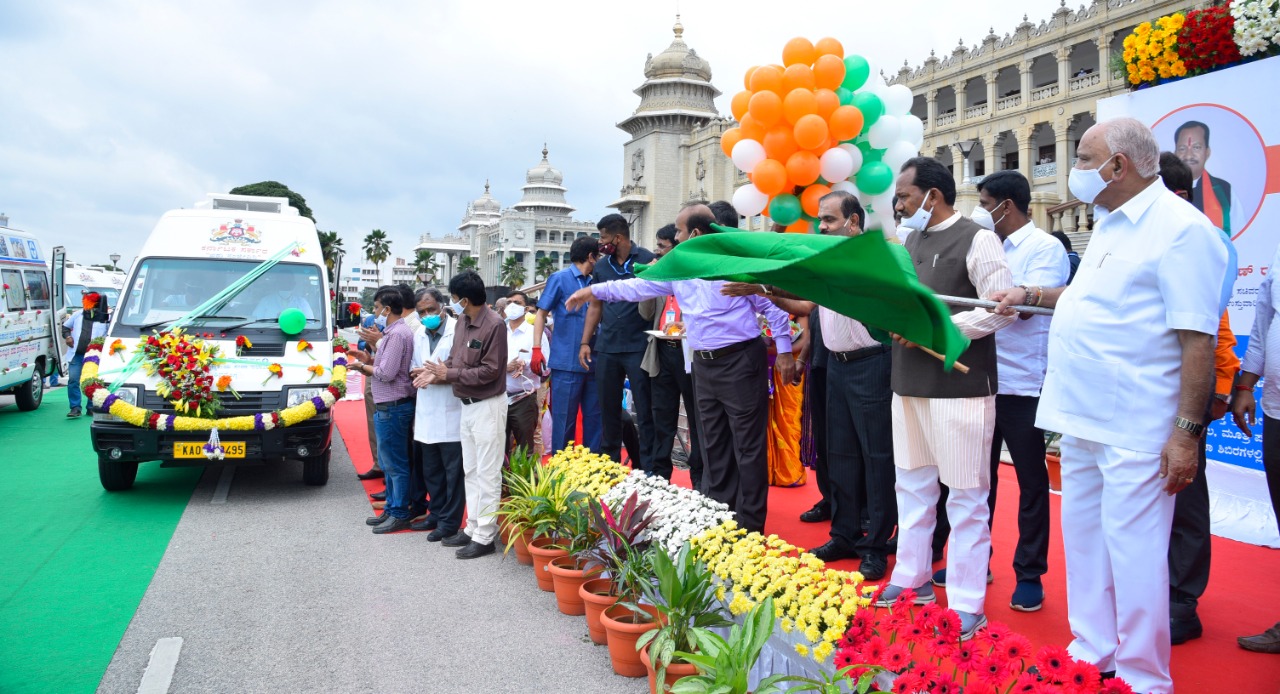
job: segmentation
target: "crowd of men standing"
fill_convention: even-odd
[[[730,507],[742,528],[763,532],[768,513],[769,359],[760,321],[770,325],[778,377],[796,383],[806,373],[821,501],[800,519],[831,523],[830,540],[813,552],[826,561],[858,557],[867,580],[889,579],[882,605],[911,589],[918,605],[935,601],[934,586],[945,586],[965,639],[984,627],[998,467],[1006,448],[1016,473],[1019,498],[1012,609],[1033,612],[1042,607],[1051,532],[1045,430],[1062,434],[1063,530],[1073,655],[1123,677],[1138,691],[1170,692],[1169,645],[1201,635],[1195,603],[1207,584],[1209,537],[1202,431],[1231,401],[1242,429],[1252,418],[1252,386],[1264,372],[1270,322],[1251,343],[1244,376],[1239,379],[1223,305],[1235,276],[1229,241],[1190,202],[1177,157],[1163,160],[1151,131],[1136,120],[1118,119],[1096,125],[1083,135],[1069,185],[1076,198],[1096,206],[1093,239],[1082,261],[1030,219],[1031,184],[1017,171],[994,172],[978,184],[979,205],[969,217],[958,213],[951,170],[931,158],[912,158],[896,182],[896,214],[914,275],[939,295],[999,300],[996,310],[952,308],[952,321],[970,343],[954,370],[908,341],[771,286],[700,280],[657,282],[637,277],[636,265],[652,263],[683,242],[738,222],[728,203],[688,206],[658,235],[655,253],[634,245],[626,218],[612,213],[599,221],[600,239],[578,238],[570,248],[570,265],[548,278],[535,307],[517,291],[495,312],[479,276],[468,271],[451,278],[447,291],[383,286],[374,299],[375,325],[365,326],[353,369],[365,375],[376,460],[387,485],[384,512],[368,520],[377,534],[415,528],[470,559],[492,553],[503,457],[516,445],[531,446],[541,417],[540,385],[549,380],[550,452],[569,444],[581,420],[582,444],[620,460],[630,421],[637,437],[628,447],[633,467],[669,479],[681,403],[689,423],[691,483]],[[863,233],[865,212],[854,195],[834,191],[820,200],[820,233],[849,236]],[[1280,625],[1243,646],[1280,652]],[[793,346],[791,316],[809,316],[810,336]],[[683,340],[662,340],[645,333],[679,322]],[[1057,307],[1054,317],[1014,312],[1023,306]],[[947,543],[946,567],[932,570]],[[635,418],[623,407],[629,389]]]

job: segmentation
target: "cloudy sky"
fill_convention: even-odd
[[[950,0],[921,0],[905,5],[858,0],[836,3],[676,0],[643,3],[460,1],[374,2],[280,1],[0,0],[0,211],[11,216],[10,226],[37,232],[48,246],[65,245],[73,261],[102,264],[115,251],[129,264],[160,214],[238,185],[270,179],[283,182],[307,198],[321,229],[339,231],[353,259],[365,233],[377,227],[391,234],[393,255],[408,257],[420,233],[444,234],[456,229],[467,202],[481,194],[486,177],[504,206],[518,201],[525,170],[537,163],[545,140],[581,219],[603,216],[621,186],[623,133],[614,126],[636,109],[645,55],[666,49],[678,8],[688,44],[711,63],[722,114],[750,65],[779,61],[781,48],[792,36],[835,37],[891,74],[907,59],[915,67],[934,49],[945,57],[960,38],[973,45],[993,26],[1003,36],[1029,12],[1034,23],[1049,17],[1057,0],[989,0],[961,13]]]

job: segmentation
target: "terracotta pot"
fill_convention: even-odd
[[[1061,492],[1062,487],[1061,480],[1061,456],[1052,454],[1046,454],[1046,462],[1049,478],[1049,482],[1051,490]]]
[[[511,529],[509,524],[502,520],[500,515],[499,526],[499,537],[501,540],[504,547],[510,544]],[[500,500],[499,507],[500,511],[506,504],[510,497],[505,497]]]
[[[527,530],[521,535],[511,537],[512,548],[516,556],[517,561],[522,564],[532,565],[533,561],[531,553],[530,554],[528,544],[533,538],[533,530]]]
[[[622,605],[615,605],[606,609],[600,619],[607,633],[608,645],[612,666],[615,673],[627,677],[646,677],[647,670],[636,647],[636,642],[642,634],[659,626],[654,613],[638,615],[629,608]]]
[[[557,538],[545,537],[531,540],[528,549],[532,558],[537,584],[540,589],[547,592],[552,592],[554,588],[552,576],[549,572],[549,562],[553,559],[568,556],[567,550],[555,544]]]
[[[667,692],[669,687],[675,684],[680,678],[691,675],[696,675],[698,671],[693,664],[672,662],[668,667],[665,674],[664,685],[661,692]],[[656,681],[656,670],[649,657],[649,645],[646,645],[640,652],[641,659],[647,670],[650,689],[650,694],[659,694]]]
[[[584,602],[586,619],[591,639],[594,643],[603,645],[607,643],[607,636],[601,620],[603,611],[617,602],[617,597],[610,594],[612,584],[609,579],[598,578],[585,581],[579,588],[579,595]]]
[[[589,573],[580,567],[580,561],[575,557],[567,555],[551,559],[548,565],[548,572],[551,576],[559,610],[564,614],[571,615],[584,615],[586,611],[585,603],[579,593],[579,589],[583,583],[600,573],[599,568]]]

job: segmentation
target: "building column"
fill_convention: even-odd
[[[1036,125],[1030,125],[1018,129],[1016,133],[1019,147],[1019,170],[1027,180],[1034,185],[1032,175],[1034,163],[1034,142],[1036,135]]]
[[[937,106],[937,101],[938,89],[930,89],[926,92],[927,110],[927,120],[925,124],[926,131],[932,131],[936,126],[936,120],[938,115]]]
[[[1023,109],[1028,108],[1031,102],[1031,91],[1033,87],[1033,70],[1034,60],[1024,60],[1019,67],[1021,80],[1021,104]]]
[[[953,91],[955,92],[957,123],[963,122],[965,117],[964,113],[967,106],[967,80],[962,80],[953,84]]]
[[[1057,59],[1058,75],[1058,84],[1060,91],[1060,95],[1064,95],[1068,92],[1069,82],[1071,75],[1070,55],[1071,51],[1071,47],[1065,47],[1055,50],[1055,58]]]
[[[1055,137],[1056,190],[1061,202],[1067,201],[1069,193],[1067,183],[1070,166],[1070,161],[1068,157],[1068,148],[1072,130],[1072,119],[1054,121],[1052,125]]]
[[[1104,89],[1108,88],[1112,80],[1111,59],[1111,42],[1115,33],[1103,31],[1095,42],[1098,50],[1099,60],[1099,68],[1101,83]]]
[[[965,157],[958,143],[954,143],[948,146],[951,151],[953,164],[952,169],[953,177],[956,184],[957,188],[961,185],[964,175],[964,163]]]
[[[1003,169],[1002,163],[997,160],[997,150],[1003,138],[1002,134],[984,136],[981,140],[984,151],[985,162],[984,176]]]
[[[996,111],[996,101],[998,97],[998,71],[991,71],[984,74],[984,78],[986,82],[987,94],[988,118],[994,118]]]

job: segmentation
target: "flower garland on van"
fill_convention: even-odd
[[[132,425],[153,430],[194,432],[215,429],[226,431],[264,431],[296,425],[328,410],[346,394],[347,361],[346,354],[348,343],[343,338],[335,338],[333,345],[332,367],[330,385],[318,396],[287,409],[217,419],[186,416],[165,415],[129,403],[110,392],[107,383],[98,378],[100,359],[106,340],[99,338],[90,342],[84,358],[81,379],[82,391],[95,410],[115,416]]]

